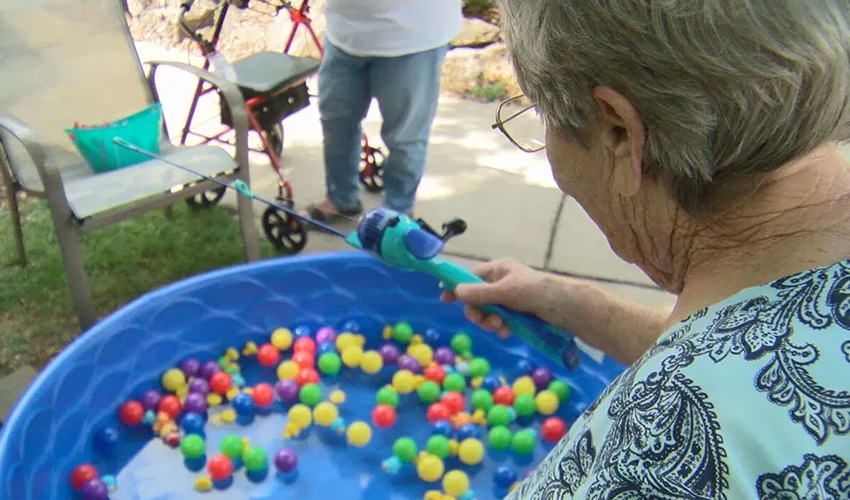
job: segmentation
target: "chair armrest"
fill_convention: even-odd
[[[59,170],[53,163],[37,133],[24,123],[18,119],[8,115],[0,115],[0,130],[4,131],[22,143],[40,178],[46,195],[49,199],[60,200],[67,206],[67,200]]]

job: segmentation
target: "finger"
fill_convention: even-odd
[[[441,295],[440,297],[443,302],[449,303],[453,302],[458,299],[457,298],[456,294],[454,292],[448,291],[444,291]]]
[[[484,320],[483,326],[489,331],[496,332],[504,325],[502,318],[497,315],[488,315]]]
[[[505,263],[501,260],[497,260],[495,261],[491,261],[474,265],[470,270],[485,281],[492,282],[496,281],[506,274],[503,269]]]
[[[485,283],[480,284],[462,284],[457,286],[455,290],[455,295],[457,299],[474,305],[485,304],[502,304],[503,297],[505,293],[500,285]]]
[[[496,333],[499,338],[504,339],[510,337],[511,333],[512,333],[510,329],[510,328],[505,325],[501,326]]]
[[[479,309],[473,306],[467,305],[464,309],[464,313],[467,318],[472,322],[476,324],[481,324],[483,321],[485,316],[483,312]]]

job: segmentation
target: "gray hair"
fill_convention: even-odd
[[[537,106],[547,125],[566,137],[581,142],[582,130],[598,109],[590,91],[598,85],[610,86],[629,98],[644,119],[647,134],[643,161],[646,172],[666,180],[676,201],[690,213],[706,213],[724,187],[745,184],[778,167],[809,152],[826,141],[843,141],[850,138],[850,6],[847,0],[500,0],[503,28],[520,86]]]

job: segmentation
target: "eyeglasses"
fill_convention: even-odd
[[[502,102],[496,110],[495,122],[490,128],[500,130],[510,142],[523,151],[530,153],[538,152],[545,148],[545,126],[534,105],[523,106],[524,95],[518,95]]]

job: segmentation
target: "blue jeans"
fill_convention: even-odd
[[[341,210],[352,209],[359,205],[358,171],[361,151],[362,122],[373,97],[377,99],[383,120],[381,131],[382,139],[390,151],[384,165],[384,206],[402,213],[410,213],[414,207],[416,192],[425,169],[428,140],[439,97],[441,69],[448,46],[398,57],[358,57],[348,54],[326,41],[324,55],[319,71],[319,107],[324,138],[324,152],[327,198]]]

